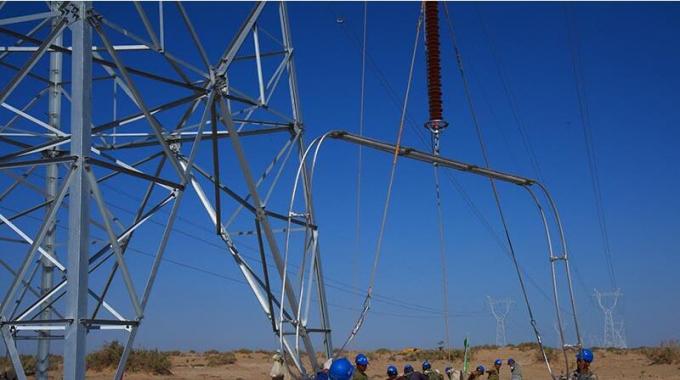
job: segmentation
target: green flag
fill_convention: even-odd
[[[468,369],[468,363],[469,345],[467,336],[464,340],[464,358],[463,369],[463,373],[467,373]]]

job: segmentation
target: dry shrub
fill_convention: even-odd
[[[36,365],[36,360],[34,356],[24,355],[20,355],[20,359],[25,373],[29,376],[33,375],[35,373]],[[11,361],[8,357],[0,357],[0,374],[5,373],[3,372],[13,368],[13,365]]]
[[[156,375],[172,375],[171,369],[172,365],[168,353],[161,352],[157,350],[142,350],[132,350],[128,359],[126,366],[126,371],[135,372],[144,372]],[[93,352],[87,355],[87,365],[88,369],[99,371],[116,368],[123,352],[123,346],[115,340],[112,343],[106,344],[98,351]]]
[[[555,361],[558,357],[558,350],[550,347],[544,346],[545,353],[547,358],[550,362]],[[535,351],[535,360],[540,362],[544,361],[543,355],[540,349],[537,344],[537,347]]]
[[[647,347],[642,349],[643,354],[651,361],[651,365],[666,364],[680,363],[680,342],[673,340],[672,341],[662,342],[659,347]]]
[[[534,342],[524,342],[516,345],[516,348],[520,350],[521,351],[540,350],[538,343]]]
[[[236,355],[231,352],[225,352],[219,353],[213,353],[207,356],[207,363],[208,367],[216,367],[226,365],[234,364],[237,360]]]
[[[419,350],[402,355],[404,361],[410,361],[437,360],[449,360],[450,357],[453,360],[462,360],[464,357],[464,350],[460,349],[442,350]],[[471,349],[468,356],[471,359],[473,355],[473,350]]]

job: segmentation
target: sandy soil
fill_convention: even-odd
[[[255,353],[237,355],[237,360],[235,364],[218,367],[207,367],[205,357],[199,353],[185,353],[172,357],[172,376],[156,376],[140,373],[131,373],[125,376],[125,380],[190,379],[269,379],[269,371],[271,367],[271,354]],[[601,351],[596,351],[596,360],[593,367],[600,380],[657,379],[680,379],[680,365],[650,365],[650,361],[645,356],[638,352],[617,353]],[[481,364],[485,366],[491,365],[495,359],[512,357],[522,364],[525,379],[547,379],[547,372],[543,362],[537,360],[534,351],[522,351],[516,348],[504,348],[492,350],[477,350],[471,364],[475,366]],[[406,362],[400,359],[400,355],[387,354],[377,355],[373,354],[368,373],[372,379],[384,379],[385,367],[390,364],[396,365],[401,369]],[[88,379],[112,379],[112,370],[102,372],[88,372]],[[442,371],[449,364],[436,360],[432,362],[433,367]],[[508,367],[504,366],[501,370],[501,379],[510,379]],[[421,364],[412,360],[412,365],[417,368]],[[462,363],[454,361],[454,367],[459,368]],[[555,360],[553,365],[560,369],[560,364]]]

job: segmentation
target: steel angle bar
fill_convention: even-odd
[[[211,128],[213,137],[212,142],[213,173],[214,194],[216,218],[218,222],[215,225],[217,235],[221,235],[222,221],[222,216],[221,195],[220,186],[221,182],[220,180],[219,149],[217,135],[217,119],[216,106],[214,98],[212,102],[205,107],[210,107],[211,121]],[[187,167],[191,169],[191,165],[187,163]]]
[[[317,266],[317,256],[318,230],[311,230],[311,245],[310,249],[312,253],[311,254],[311,261],[309,270],[309,274],[310,278],[308,282],[308,286],[306,300],[305,310],[302,319],[301,317],[302,323],[306,325],[308,321],[311,303],[312,285],[316,279],[313,277]]]
[[[263,271],[267,296],[268,306],[271,313],[268,316],[271,322],[273,332],[278,335],[279,333],[277,326],[275,317],[273,311],[272,293],[270,283],[267,263],[264,245],[261,232],[261,226],[259,220],[255,217],[255,222],[257,235],[258,245]]]
[[[121,248],[116,235],[111,224],[111,215],[104,201],[95,177],[90,170],[86,170],[87,179],[89,180],[92,194],[100,211],[109,240],[116,257],[117,263],[119,267],[131,301],[135,310],[136,315],[138,319],[142,318],[143,312],[131,277],[126,263],[125,262]]]
[[[39,22],[39,23],[26,33],[27,36],[33,36],[37,31],[41,29],[48,24],[51,20],[50,18],[46,18]],[[15,47],[20,46],[27,40],[23,39],[24,38],[19,38],[14,44]],[[4,52],[0,53],[0,60],[4,59],[9,53],[7,52]]]
[[[230,133],[230,138],[246,183],[256,209],[256,217],[260,220],[262,228],[271,252],[278,269],[280,277],[284,279],[285,269],[276,239],[271,229],[271,226],[264,210],[252,175],[251,170],[229,112],[228,106],[224,100],[220,98],[221,114],[222,114],[221,121]],[[303,341],[311,363],[314,370],[318,370],[319,366],[315,351],[311,340],[304,331],[302,333]],[[291,308],[293,311],[297,303],[297,297],[289,281],[285,281],[282,286]]]
[[[13,179],[18,183],[26,187],[40,195],[47,197],[48,194],[46,190],[42,188],[35,185],[28,180],[26,175],[18,175],[9,170],[5,169],[0,169],[3,174]],[[37,168],[35,165],[31,168]]]
[[[22,148],[27,148],[31,146],[30,144],[26,144],[19,141],[14,140],[7,137],[1,134],[0,135],[0,141],[4,142],[8,144]]]
[[[135,167],[120,160],[108,154],[104,153],[100,151],[95,147],[91,147],[91,151],[96,154],[111,161],[113,165],[130,171],[139,174],[148,175]],[[164,184],[159,185],[163,187],[170,191],[172,191],[174,188],[168,185]],[[152,176],[155,178],[159,178],[159,176]]]
[[[163,152],[161,151],[160,151],[140,160],[128,165],[134,168],[138,168],[137,167],[154,159],[160,157],[165,157]],[[98,179],[97,181],[101,183],[109,179],[123,173],[116,171],[114,171],[110,173],[99,178]]]
[[[144,217],[144,212],[154,188],[155,182],[149,183],[135,216],[135,224],[140,222]],[[115,274],[118,268],[117,264],[112,268],[102,293],[102,301],[106,297]],[[126,237],[126,240],[122,247],[124,253],[127,251],[128,245],[134,231],[135,230],[130,230]],[[158,165],[154,175],[158,177],[166,161],[164,156]],[[92,314],[92,319],[96,318],[101,306],[101,302],[98,302]],[[170,194],[166,199],[169,201],[173,194]],[[117,239],[120,243],[120,238]]]
[[[138,148],[158,145],[158,143],[149,139],[140,139],[140,140],[109,146],[97,146],[98,149],[103,150],[116,150]],[[264,135],[268,134],[286,132],[290,130],[290,127],[275,127],[271,128],[264,128],[238,132],[240,136],[245,137]],[[166,137],[166,140],[169,144],[193,141],[194,137],[190,134],[184,135],[179,135],[172,133]],[[227,138],[229,134],[227,131],[218,131],[216,138],[220,139]],[[202,139],[209,140],[215,138],[211,132],[204,132]]]
[[[62,131],[55,128],[23,111],[4,102],[0,104],[4,108],[24,118],[25,119],[30,121],[37,125],[46,129],[52,132],[57,136],[62,137],[68,135]]]
[[[25,245],[23,244],[27,244],[27,242],[25,240],[16,238],[4,237],[0,237],[0,241],[11,243],[15,243]]]
[[[205,50],[187,13],[184,7],[180,1],[175,2],[175,3],[189,32],[204,64],[209,71],[211,68],[210,61]]]
[[[36,168],[35,166],[31,166],[26,172],[22,174],[19,178],[15,178],[15,180],[6,190],[1,193],[0,194],[0,201],[1,201],[13,191],[21,182],[19,179],[20,178],[25,178],[31,174]]]
[[[133,3],[137,12],[139,15],[147,32],[153,43],[154,49],[160,49],[160,44],[157,37],[155,32],[142,6],[139,1],[134,1]]]
[[[0,163],[7,161],[11,159],[28,155],[41,152],[68,143],[70,140],[70,138],[63,137],[65,138],[59,138],[49,141],[45,143],[32,146],[28,146],[24,149],[20,151],[11,153],[0,157]],[[33,160],[36,161],[45,161],[43,160]]]
[[[92,134],[97,134],[107,130],[113,129],[115,127],[120,127],[138,120],[141,120],[145,118],[145,113],[141,110],[140,112],[132,114],[110,122],[97,126],[92,129]],[[148,111],[151,115],[161,112],[178,107],[184,104],[199,100],[207,95],[203,93],[198,94],[194,94],[169,102],[160,105],[150,109]]]
[[[429,163],[435,163],[441,166],[490,178],[523,186],[530,186],[537,183],[535,180],[482,167],[475,165],[438,156],[423,152],[413,148],[401,146],[398,151],[399,156]],[[377,140],[355,135],[345,131],[333,131],[328,133],[329,137],[361,145],[389,153],[394,153],[396,149],[395,145]]]
[[[196,91],[203,91],[204,89],[198,86],[192,84],[179,81],[165,77],[142,70],[127,66],[126,69],[132,74],[145,77],[157,81]],[[12,36],[36,44],[41,44],[45,42],[12,30],[0,26],[0,33]],[[93,57],[93,62],[106,67],[116,67],[115,63],[99,57]],[[51,50],[72,55],[72,50],[64,47],[53,45],[48,46]]]
[[[9,330],[9,326],[0,326],[0,331],[4,340],[7,352],[10,357],[13,366],[18,380],[26,380],[27,378],[14,340]]]
[[[154,47],[152,43],[147,41],[126,29],[102,17],[101,22],[113,30],[130,38],[152,50],[162,55],[185,83],[191,84],[191,80],[187,77],[185,72],[183,72],[179,66],[183,66],[187,69],[192,71],[209,80],[209,75],[192,65],[168,52],[160,47]]]
[[[29,47],[7,46],[0,46],[0,53],[24,53],[35,52],[39,47]],[[114,45],[114,49],[117,51],[132,51],[149,50],[153,50],[149,46],[142,44],[137,45],[130,44],[126,45]],[[100,47],[94,46],[93,45],[92,50],[94,52],[104,50]],[[98,77],[93,79],[93,81],[97,80],[110,79],[114,79],[109,77]],[[52,48],[48,48],[48,52],[55,52],[56,50]],[[70,81],[63,81],[62,84],[70,83]],[[71,49],[65,46],[65,49],[71,50]]]
[[[23,211],[17,213],[8,218],[10,220],[14,220],[29,214],[42,208],[48,206],[54,202],[50,200],[49,201],[45,201],[29,208]],[[0,226],[5,223],[4,222],[0,222]]]
[[[34,79],[45,84],[49,84],[50,82],[48,78],[31,72],[27,72],[29,73],[26,73],[26,77]],[[14,71],[19,72],[23,69],[22,68],[13,64],[4,61],[0,61],[0,66],[10,69]]]
[[[220,63],[216,70],[218,76],[224,75],[233,61],[237,53],[259,17],[266,4],[265,0],[256,3],[247,18],[245,19],[238,32],[226,50],[222,55],[220,59]]]
[[[283,228],[273,229],[274,234],[275,233],[285,233],[289,231],[292,232],[304,232],[308,230],[308,228],[300,227],[296,227],[298,228]],[[229,232],[231,236],[252,236],[257,234],[257,230],[255,229],[256,230],[235,231],[231,231]]]
[[[21,279],[23,279],[30,265],[33,256],[40,246],[47,233],[49,227],[54,219],[68,189],[73,175],[74,171],[73,169],[68,171],[64,180],[62,186],[57,195],[53,204],[51,205],[44,222],[42,224],[21,266],[21,267],[8,290],[0,307],[0,318],[5,315],[10,300],[13,299],[20,283]]]
[[[4,102],[16,88],[26,75],[35,65],[38,61],[45,53],[47,49],[57,36],[62,33],[67,24],[67,20],[62,17],[58,24],[53,29],[44,41],[40,45],[38,49],[32,55],[17,74],[0,92],[0,103]]]
[[[263,75],[262,68],[261,58],[260,53],[260,48],[257,23],[253,28],[253,36],[254,46],[256,58],[256,62],[258,78],[260,101],[263,105],[266,104]]]
[[[298,122],[297,128],[302,128],[302,116],[297,85],[297,80],[294,62],[292,40],[290,29],[286,3],[283,1],[279,3],[280,13],[279,11],[281,28],[283,39],[284,48],[288,53],[287,67],[290,98],[292,105],[293,118]]]
[[[92,158],[88,158],[87,161],[90,164],[120,172],[125,174],[143,179],[167,186],[168,186],[174,189],[182,189],[184,185],[147,174],[137,171],[129,169],[119,165],[114,164],[101,160]]]
[[[142,314],[145,309],[158,272],[159,267],[166,248],[169,237],[174,225],[181,202],[185,193],[183,190],[176,190],[177,193],[175,201],[164,230],[157,250],[153,260],[152,266],[140,303]],[[136,325],[130,332],[127,342],[124,347],[114,378],[118,380],[122,378],[125,371],[126,363],[132,348],[138,327]],[[189,174],[182,177],[185,178],[189,177]]]
[[[125,67],[116,52],[112,50],[110,42],[99,24],[95,24],[94,28],[97,32],[112,58],[131,92],[135,98],[140,109],[144,114],[152,129],[156,135],[159,143],[166,154],[170,162],[180,178],[184,181],[184,173],[180,167],[175,156],[164,139],[162,128],[156,118],[151,114],[139,92],[129,76]]]
[[[7,25],[44,19],[53,17],[58,15],[61,13],[53,11],[44,12],[27,15],[8,18],[0,19],[0,25]]]
[[[257,212],[257,208],[251,204],[245,199],[223,184],[216,182],[215,178],[208,173],[205,169],[203,169],[196,164],[192,165],[195,171],[200,174],[213,184],[217,184],[219,189],[232,198],[241,206],[247,209],[255,215]],[[293,224],[303,226],[307,226],[311,228],[317,228],[317,226],[307,224],[306,222],[293,218],[268,210],[264,210],[263,214],[284,221],[291,219]]]
[[[115,317],[119,320],[126,320],[128,319],[124,317],[107,302],[105,301],[103,296],[101,296],[97,295],[94,291],[88,288],[88,294],[93,298],[99,303]]]
[[[22,112],[28,112],[43,95],[48,91],[49,91],[50,87],[49,86],[44,88],[44,89],[40,91],[19,110]],[[15,115],[6,123],[0,127],[0,132],[4,131],[5,129],[9,128],[19,119],[20,115],[15,113]]]
[[[224,227],[222,227],[220,236],[225,243],[230,254],[241,271],[263,310],[267,314],[274,312],[268,307],[267,298],[262,292],[266,287],[238,251],[235,246],[230,236]],[[213,224],[218,223],[215,212],[206,195],[199,183],[192,176],[191,180],[191,184],[205,210]],[[187,165],[181,161],[182,165]]]
[[[287,51],[280,50],[282,51],[260,52],[259,57],[261,58],[277,56],[285,55]],[[243,55],[234,57],[233,62],[248,60],[252,60],[257,58],[257,55],[252,54],[254,55]]]
[[[120,245],[131,236],[130,235],[152,217],[172,200],[175,198],[175,194],[171,193],[160,202],[144,214],[129,227],[124,230],[117,238]],[[88,259],[88,265],[92,265],[100,258],[106,254],[111,247],[108,243]]]
[[[289,139],[279,151],[258,179],[255,186],[258,188],[274,168],[276,164],[281,158],[285,154],[278,171],[268,192],[264,200],[264,204],[267,205],[274,188],[290,156],[294,142],[301,136],[299,134],[295,134],[291,139]],[[239,204],[225,224],[225,227],[228,228],[240,213],[245,205]],[[247,201],[250,197],[249,193],[244,199]]]
[[[22,321],[27,317],[42,304],[49,300],[52,296],[58,292],[66,285],[66,281],[64,280],[52,288],[52,289],[45,293],[39,296],[37,300],[18,315],[13,321]],[[62,314],[57,313],[55,309],[52,308],[55,313],[61,318],[63,318]],[[39,315],[40,313],[36,314]]]
[[[21,238],[31,246],[34,242],[31,238],[2,214],[0,212],[0,221],[5,224],[11,229]],[[38,246],[37,251],[44,257],[56,266],[60,271],[64,272],[65,268],[58,260],[47,252],[42,247]]]
[[[24,286],[19,296],[15,302],[14,308],[10,314],[8,320],[12,320],[16,314],[17,311],[23,302],[23,300],[30,286]],[[40,266],[40,262],[41,261],[37,260],[34,266],[32,271],[28,277],[28,280],[25,282],[32,283],[38,270]]]

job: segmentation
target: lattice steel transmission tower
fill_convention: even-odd
[[[501,347],[507,344],[505,320],[510,311],[511,306],[514,302],[511,298],[499,299],[495,299],[487,295],[487,302],[489,306],[490,310],[496,321],[496,345]]]
[[[627,348],[624,326],[624,321],[615,321],[614,312],[619,300],[623,295],[619,289],[611,292],[601,292],[595,289],[594,294],[598,304],[603,313],[604,318],[603,347]]]
[[[45,378],[49,350],[63,347],[65,379],[84,379],[88,335],[109,332],[124,340],[124,350],[114,378],[121,379],[153,289],[175,222],[185,214],[193,224],[208,223],[249,285],[281,346],[291,367],[302,376],[319,367],[315,345],[322,345],[326,358],[333,354],[318,238],[305,167],[302,171],[304,196],[289,213],[288,190],[305,148],[289,20],[285,3],[209,5],[229,8],[219,15],[220,23],[196,22],[193,4],[142,3],[96,4],[88,2],[0,3],[0,271],[0,289],[4,294],[0,308],[0,331],[18,378],[26,379],[19,354],[38,349],[38,378]],[[239,239],[247,235],[259,249],[257,258],[244,256],[239,249]],[[301,265],[295,276],[284,276],[287,263]],[[216,34],[225,30],[232,34],[224,40]],[[180,206],[193,200],[191,210]]]

